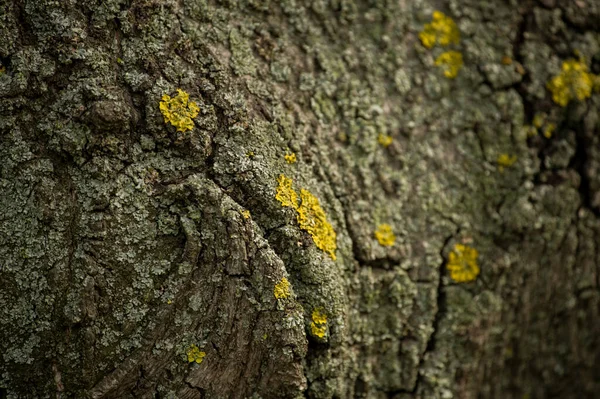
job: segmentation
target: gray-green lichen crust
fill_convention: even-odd
[[[600,393],[599,359],[600,187],[600,93],[564,108],[553,103],[545,85],[575,51],[592,68],[600,68],[600,7],[595,0],[517,1],[490,0],[408,1],[366,0],[218,0],[0,0],[0,249],[0,397],[15,398],[469,398],[581,398]],[[336,234],[336,257],[322,251],[299,225],[295,209],[283,206],[275,197],[280,174],[317,198]],[[424,47],[417,36],[437,9],[456,20],[464,64],[455,79],[448,79],[434,64],[442,49]],[[173,96],[182,88],[200,108],[192,129],[183,133],[165,122],[158,105],[163,95]],[[481,272],[476,281],[459,285],[445,272],[445,259],[457,242],[477,248]],[[537,113],[559,128],[549,137],[525,133]],[[381,224],[391,225],[395,238],[392,246],[381,246],[373,234]],[[290,283],[290,296],[275,298],[273,287],[285,277]],[[200,363],[188,361],[188,351],[193,345],[206,354]],[[503,153],[517,160],[510,168],[497,165]],[[284,155],[294,152],[298,162],[287,163]]]

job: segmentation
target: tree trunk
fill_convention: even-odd
[[[600,93],[600,12],[598,0],[279,0],[1,0],[0,25],[0,398],[555,398],[600,398]]]

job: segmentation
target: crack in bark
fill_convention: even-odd
[[[436,335],[438,331],[440,321],[446,310],[445,294],[443,282],[444,268],[446,261],[443,253],[444,249],[448,246],[451,241],[458,233],[459,229],[457,228],[454,233],[446,238],[440,251],[440,256],[442,260],[439,270],[436,301],[437,309],[432,324],[432,332],[427,342],[425,350],[420,359],[417,369],[417,379],[412,390],[401,390],[396,393],[404,392],[403,393],[417,394],[423,380],[423,374],[421,373],[425,360],[427,354],[436,350]]]

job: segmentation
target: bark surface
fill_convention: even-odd
[[[393,398],[596,398],[600,396],[600,94],[559,106],[546,85],[560,73],[562,62],[572,58],[584,63],[594,79],[600,72],[600,3],[596,0],[241,0],[0,0],[0,398]],[[191,129],[183,132],[166,122],[159,105],[164,95],[175,96],[180,88],[200,107]],[[445,263],[457,243],[477,249],[480,274],[473,282],[460,283],[451,278]],[[461,41],[427,48],[418,37],[437,9],[455,20]],[[319,209],[284,205],[276,197],[281,174],[291,181],[300,205],[316,199],[335,235],[335,252],[316,245],[327,231]],[[462,53],[463,65],[455,78],[447,78],[435,60],[448,49]],[[396,236],[392,246],[381,245],[374,233],[386,223]]]

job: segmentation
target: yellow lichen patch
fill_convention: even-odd
[[[533,119],[532,123],[534,127],[538,129],[542,127],[545,122],[546,118],[547,118],[547,114],[543,113],[536,113]]]
[[[288,164],[293,164],[297,162],[297,158],[295,153],[289,153],[285,152],[287,153],[283,156]]]
[[[247,157],[251,159],[255,157],[255,153],[252,151],[248,151],[246,154]]]
[[[292,179],[285,176],[286,175],[281,174],[278,179],[278,185],[275,198],[285,207],[291,207],[298,210],[298,202],[297,193],[293,190],[292,185]]]
[[[275,298],[280,299],[284,299],[289,297],[290,295],[290,284],[286,277],[284,277],[275,285],[274,290],[274,294]]]
[[[192,344],[189,348],[187,352],[187,358],[189,363],[195,362],[199,364],[202,363],[203,360],[206,355],[206,353],[202,351],[194,344]]]
[[[250,211],[248,210],[244,210],[240,212],[241,214],[244,218],[245,219],[249,219],[250,217]]]
[[[553,123],[549,123],[544,127],[543,132],[544,137],[549,138],[547,139],[551,138],[556,128],[556,125]]]
[[[396,237],[393,232],[392,227],[388,224],[380,224],[374,234],[376,238],[380,245],[385,246],[391,246],[394,244]]]
[[[584,60],[581,57],[579,60],[571,59],[564,61],[560,73],[552,78],[546,85],[548,89],[552,94],[553,101],[558,104],[564,107],[572,100],[582,101],[591,96],[595,78],[594,75],[588,72],[588,68]]]
[[[436,43],[440,45],[445,46],[452,44],[458,44],[460,39],[460,33],[456,24],[451,18],[439,11],[435,11],[433,14],[431,23],[425,24],[423,31],[419,32],[419,37],[423,45],[427,48],[432,48]]]
[[[313,310],[312,317],[312,321],[310,325],[311,329],[311,334],[316,337],[320,338],[324,338],[327,330],[327,317],[325,313],[321,309],[317,308],[318,309]]]
[[[301,200],[301,204],[297,209],[298,213],[297,218],[300,228],[306,231],[311,235],[316,246],[330,255],[333,260],[336,260],[335,252],[337,247],[336,234],[332,226],[327,220],[326,214],[320,205],[319,200],[307,190],[302,189],[300,193]]]
[[[194,125],[192,119],[198,115],[199,111],[198,105],[194,102],[189,100],[189,94],[180,89],[177,89],[178,94],[172,98],[166,94],[162,96],[162,99],[159,105],[160,110],[164,117],[165,123],[169,123],[177,128],[177,131],[184,132],[192,129]]]
[[[524,128],[525,134],[526,132],[527,137],[532,137],[537,135],[538,133],[536,128],[532,125],[525,125]]]
[[[498,169],[500,172],[504,172],[504,168],[512,167],[517,160],[517,156],[515,155],[510,155],[506,153],[504,153],[499,155],[497,159]]]
[[[527,125],[523,126],[523,131],[527,137],[530,137],[537,136],[537,129],[532,125]]]
[[[513,62],[512,58],[508,56],[503,56],[501,61],[503,65],[511,65]]]
[[[5,74],[6,68],[4,66],[0,65],[0,74],[1,76],[4,72]]]
[[[378,143],[384,147],[388,147],[393,142],[393,138],[390,136],[383,133],[380,133],[378,136]]]
[[[445,76],[451,79],[455,78],[458,74],[463,65],[463,58],[461,53],[456,51],[449,51],[441,54],[435,61],[435,65],[442,68]]]
[[[477,264],[478,252],[476,249],[462,244],[456,244],[453,250],[449,255],[446,267],[450,273],[450,277],[457,282],[469,282],[475,280],[479,274],[480,270]]]

